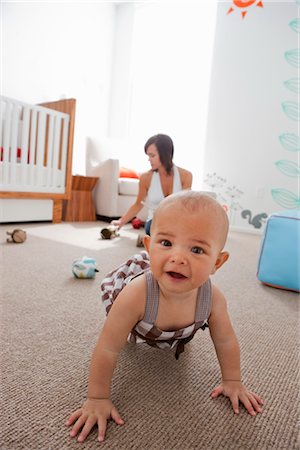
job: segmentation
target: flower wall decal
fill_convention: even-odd
[[[223,187],[223,185],[226,183],[226,179],[219,176],[214,172],[214,173],[206,175],[205,184],[206,182],[215,193],[216,191],[216,189]]]

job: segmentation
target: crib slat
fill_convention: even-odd
[[[48,131],[48,135],[47,156],[47,160],[46,164],[47,168],[46,185],[50,187],[51,185],[51,177],[52,165],[53,151],[54,131],[54,116],[50,115],[49,119],[49,123],[47,131]]]
[[[68,136],[69,126],[69,118],[65,118],[64,120],[63,118],[63,129],[62,148],[62,157],[61,174],[61,178],[60,182],[61,182],[60,186],[65,186],[66,172],[67,151]]]
[[[12,103],[8,101],[6,102],[5,115],[4,133],[3,140],[3,166],[2,164],[3,172],[2,170],[3,176],[3,184],[5,185],[9,184],[9,167],[10,135],[11,124],[12,112]]]
[[[1,98],[0,109],[0,145],[1,149],[0,158],[0,162],[3,158],[3,129],[4,125],[5,109],[5,100],[4,102]]]
[[[28,107],[24,107],[23,112],[23,117],[21,133],[21,183],[22,185],[26,185],[27,179],[26,181],[27,168],[29,153],[28,143],[29,139],[30,114],[30,108]]]
[[[28,185],[33,186],[34,184],[34,171],[35,157],[36,139],[37,117],[37,110],[32,108],[31,113],[31,119],[30,140],[30,147],[29,162],[29,166],[28,170],[29,174],[28,181]]]
[[[11,121],[12,115],[12,105],[11,101],[6,103],[5,114],[4,132],[3,141],[3,151],[4,151],[3,156],[3,160],[6,164],[9,160],[9,156],[10,138]]]
[[[17,105],[13,105],[12,117],[11,130],[11,140],[10,144],[11,148],[10,159],[11,162],[15,163],[17,159],[17,152],[18,134],[19,116],[18,111],[18,107]]]
[[[10,145],[11,147],[10,158],[10,162],[9,166],[10,170],[9,179],[10,184],[14,185],[18,184],[16,182],[17,159],[17,142],[18,138],[19,118],[19,114],[18,107],[15,103],[13,106],[12,116],[11,133],[11,141]]]
[[[39,187],[43,185],[43,168],[44,154],[45,142],[46,120],[46,115],[45,113],[40,111],[38,117],[39,117],[38,124],[38,132],[37,153],[36,161],[37,171],[36,183]]]
[[[57,175],[59,156],[60,143],[61,125],[61,118],[60,118],[56,116],[55,121],[54,141],[53,152],[52,176],[52,186],[56,186],[57,180]]]

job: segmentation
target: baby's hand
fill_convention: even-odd
[[[230,399],[233,409],[236,414],[239,414],[239,401],[243,404],[250,415],[254,416],[258,413],[262,412],[263,399],[253,392],[248,391],[242,383],[238,381],[223,381],[222,384],[213,389],[211,394],[212,398],[215,398],[222,394],[226,396]]]
[[[105,437],[107,422],[111,417],[114,420],[116,424],[121,425],[124,423],[117,410],[114,406],[110,399],[87,399],[81,408],[75,411],[69,418],[66,423],[67,426],[74,425],[70,433],[70,437],[75,437],[81,429],[78,439],[78,442],[83,442],[89,434],[94,425],[98,424],[98,441],[103,441]]]

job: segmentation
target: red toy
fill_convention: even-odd
[[[143,225],[144,227],[144,222],[143,222],[139,219],[138,218],[134,218],[131,222],[132,225],[134,229],[140,229]]]

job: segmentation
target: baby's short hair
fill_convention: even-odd
[[[214,214],[217,222],[220,229],[220,233],[223,237],[222,241],[222,245],[225,245],[226,240],[229,228],[229,223],[227,215],[224,209],[216,199],[215,199],[209,194],[202,191],[190,190],[185,190],[172,194],[163,199],[155,211],[153,217],[153,223],[155,223],[155,219],[158,214],[167,207],[171,207],[172,205],[181,207],[188,212],[194,213],[206,211]]]

